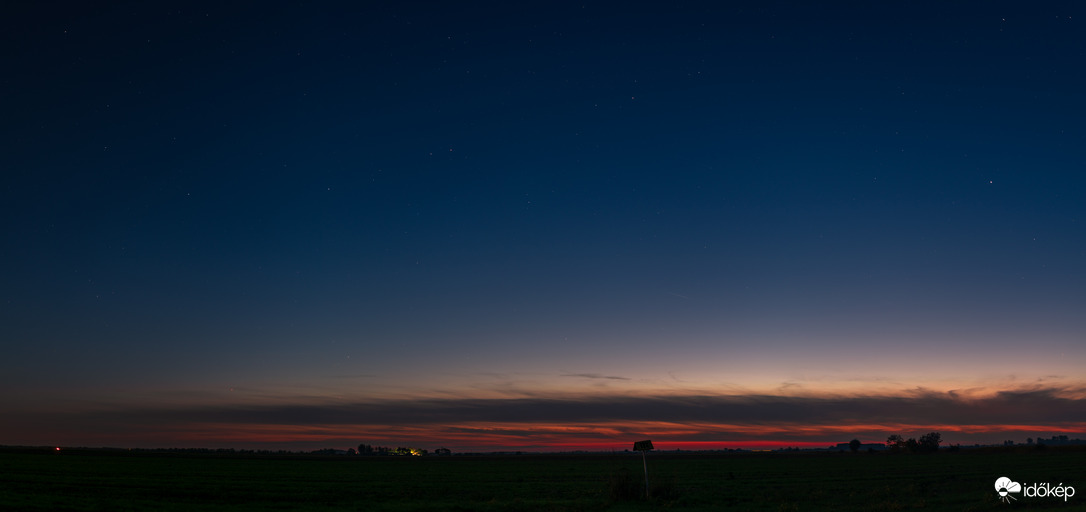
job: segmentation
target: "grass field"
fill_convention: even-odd
[[[879,511],[920,509],[964,511],[1009,510],[1086,510],[1086,450],[1070,447],[1041,450],[971,450],[932,454],[842,453],[649,453],[648,462],[652,499],[637,498],[644,490],[640,454],[419,457],[337,457],[193,454],[66,450],[57,454],[42,450],[0,450],[0,510],[100,510],[104,511],[163,510],[386,510],[390,511],[451,510],[664,510]],[[1002,475],[1023,483],[1044,482],[1076,486],[1077,495],[1069,499],[1019,497],[1009,505],[999,501],[992,483]]]

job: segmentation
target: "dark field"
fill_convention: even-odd
[[[1021,510],[1086,510],[1086,450],[1071,447],[1042,450],[970,450],[933,454],[841,453],[649,453],[651,500],[630,496],[644,491],[640,454],[417,457],[336,457],[151,453],[66,450],[60,453],[29,450],[0,450],[0,510],[391,510],[769,510]],[[1009,505],[1000,502],[992,484],[1002,475],[1022,483],[1045,482],[1075,486],[1077,494],[1065,503],[1061,498],[1019,498]]]

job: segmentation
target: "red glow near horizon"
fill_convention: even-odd
[[[444,447],[459,451],[623,451],[631,448],[634,440],[652,439],[658,450],[711,450],[734,449],[763,450],[790,448],[827,448],[856,438],[865,443],[883,443],[889,434],[901,434],[908,438],[931,431],[940,431],[946,444],[998,443],[1008,438],[1060,434],[1086,433],[1086,422],[1055,425],[922,425],[886,424],[821,425],[780,423],[767,425],[709,424],[683,424],[652,422],[602,422],[593,424],[556,424],[474,423],[451,425],[370,425],[190,424],[138,432],[130,431],[94,441],[106,446],[128,445],[136,441],[140,447],[215,447],[305,449],[317,447],[353,447],[360,443],[382,446],[407,446],[430,449]],[[76,444],[89,444],[91,440],[79,440]]]

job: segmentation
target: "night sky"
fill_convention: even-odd
[[[940,430],[945,442],[969,444],[1060,434],[1086,438],[1086,5],[1070,2],[662,2],[570,3],[254,2],[27,2],[0,8],[0,222],[0,411],[0,444],[129,447],[345,448],[361,442],[459,450],[623,449],[647,437],[660,449],[810,446]]]

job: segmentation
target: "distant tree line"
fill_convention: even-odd
[[[888,436],[886,444],[888,449],[892,452],[929,453],[938,451],[941,440],[941,434],[938,432],[931,432],[920,436],[919,440],[915,438],[904,439],[901,435],[896,434]]]
[[[357,455],[370,456],[393,455],[411,455],[420,456],[427,455],[428,451],[424,449],[405,447],[398,447],[394,448],[381,446],[373,446],[365,443],[358,445]]]
[[[1077,445],[1086,444],[1086,441],[1079,439],[1071,439],[1066,435],[1055,435],[1048,439],[1038,437],[1036,441],[1037,445],[1053,444],[1054,445]],[[1033,438],[1027,438],[1027,444],[1030,445],[1034,444]]]

